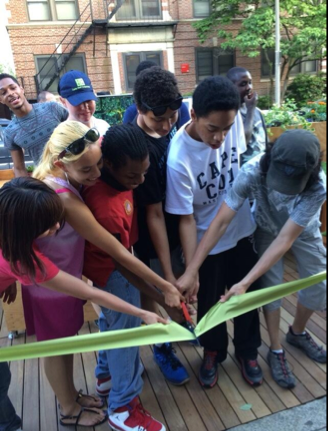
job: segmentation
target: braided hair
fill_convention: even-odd
[[[128,123],[127,125],[120,125],[109,128],[102,140],[102,152],[104,159],[112,164],[114,169],[119,169],[127,164],[127,159],[130,158],[131,160],[144,161],[149,154],[147,142],[145,135],[140,128]]]

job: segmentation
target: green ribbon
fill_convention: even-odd
[[[0,362],[30,359],[96,351],[140,346],[170,342],[192,341],[216,326],[222,323],[296,292],[326,280],[326,271],[308,278],[287,283],[238,296],[232,297],[228,302],[216,304],[199,323],[195,330],[195,335],[188,330],[173,322],[168,325],[157,324],[128,330],[120,330],[47,341],[8,347],[0,349]]]

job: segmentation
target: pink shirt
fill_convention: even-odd
[[[8,261],[3,258],[2,252],[0,249],[0,293],[7,289],[7,287],[14,283],[14,282],[18,281],[22,284],[30,284],[34,282],[26,275],[15,274],[12,270]],[[36,264],[36,275],[35,279],[37,283],[41,283],[46,282],[52,279],[59,273],[59,269],[46,257],[36,250],[34,250],[37,256],[40,260],[44,267],[45,275],[42,274],[40,270]]]

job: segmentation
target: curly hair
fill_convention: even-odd
[[[114,169],[117,169],[126,165],[128,157],[132,160],[143,161],[145,160],[149,153],[147,142],[147,140],[144,134],[139,128],[134,126],[131,123],[126,125],[120,125],[109,128],[102,140],[102,153],[105,160],[113,164]]]
[[[275,143],[276,142],[272,142],[268,143],[266,148],[265,153],[260,160],[260,167],[261,173],[264,178],[266,178],[268,172],[270,167],[272,157],[271,156],[272,150]],[[314,168],[310,178],[304,190],[305,191],[306,191],[314,185],[320,181],[320,174],[322,169],[322,165],[324,154],[325,153],[321,152],[319,161],[315,168]]]
[[[234,110],[238,111],[240,107],[240,96],[238,90],[232,82],[226,78],[219,76],[215,76],[206,79],[199,84],[193,95],[193,108],[197,117],[206,117],[211,113],[215,111],[225,111]]]
[[[137,78],[134,88],[134,96],[135,102],[139,110],[144,113],[147,113],[147,109],[143,106],[143,102],[152,107],[163,106],[168,105],[180,97],[180,94],[177,81],[174,74],[159,67],[152,67],[152,68],[144,70]]]

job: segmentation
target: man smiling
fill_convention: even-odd
[[[10,150],[14,165],[15,177],[28,176],[24,161],[24,152],[28,152],[36,166],[38,163],[44,147],[54,130],[59,124],[67,119],[68,113],[63,106],[55,102],[50,102],[46,104],[30,104],[26,98],[24,90],[19,84],[16,78],[7,74],[0,74],[0,102],[8,107],[13,113],[15,117],[6,129],[4,135],[4,144],[6,148]]]

